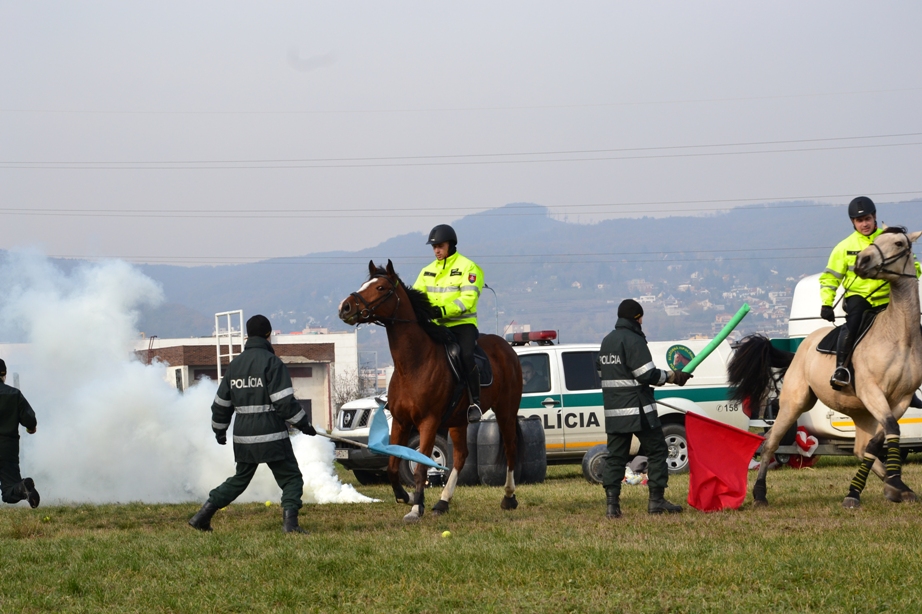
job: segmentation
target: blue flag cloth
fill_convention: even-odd
[[[377,454],[388,455],[403,459],[444,471],[449,471],[449,469],[438,464],[429,457],[417,451],[405,446],[389,444],[389,432],[387,420],[382,407],[375,412],[370,428],[368,440],[368,449]]]

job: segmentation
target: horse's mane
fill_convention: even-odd
[[[907,234],[908,232],[907,228],[902,226],[889,226],[883,230],[881,234],[896,234],[900,233],[903,234]]]
[[[441,316],[440,311],[431,304],[426,294],[404,284],[398,275],[397,284],[403,288],[407,295],[416,317],[417,322],[434,342],[444,345],[454,341],[454,337],[447,327],[436,324],[433,320]],[[370,274],[368,279],[387,275],[386,269],[382,266],[377,266],[374,274]]]

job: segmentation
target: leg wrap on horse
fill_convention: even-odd
[[[887,436],[887,443],[886,470],[886,478],[889,480],[895,476],[900,477],[902,460],[899,444],[900,439],[898,435],[896,436]]]
[[[867,451],[855,476],[851,482],[847,497],[856,499],[860,499],[860,495],[863,491],[866,485],[867,478],[877,457]]]

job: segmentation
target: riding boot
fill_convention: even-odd
[[[468,377],[468,386],[471,402],[468,408],[467,417],[469,423],[475,423],[480,421],[483,412],[480,406],[480,376],[478,367],[474,366]]]
[[[283,509],[283,529],[285,533],[296,533],[307,534],[308,532],[298,526],[298,509]]]
[[[617,519],[622,517],[622,514],[620,506],[620,491],[613,489],[608,489],[606,492],[606,498],[607,506],[606,517],[609,519]]]
[[[208,501],[207,501],[202,507],[188,522],[189,525],[198,530],[209,532],[212,531],[210,521],[214,514],[218,511],[219,507]]]
[[[919,394],[915,393],[912,397],[909,406],[913,408],[922,409],[922,398],[920,398]]]
[[[852,379],[850,371],[846,364],[846,360],[851,350],[851,335],[847,330],[843,330],[840,334],[837,342],[836,355],[836,368],[830,380],[830,384],[835,391],[852,384]]]
[[[649,488],[648,514],[679,513],[683,511],[683,508],[670,502],[664,498],[664,488]]]

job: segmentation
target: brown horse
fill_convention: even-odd
[[[440,314],[430,304],[425,294],[404,285],[395,272],[390,260],[384,268],[369,262],[369,280],[339,304],[339,317],[348,324],[375,323],[385,326],[395,369],[388,388],[388,406],[393,419],[389,443],[406,446],[414,426],[420,433],[419,450],[428,457],[432,452],[436,435],[441,425],[448,426],[453,446],[453,467],[439,500],[431,510],[437,515],[447,512],[462,468],[468,455],[467,438],[467,419],[468,395],[466,391],[450,406],[456,390],[445,347],[452,337],[447,329],[431,321]],[[502,509],[515,509],[517,505],[513,475],[516,455],[516,423],[522,388],[521,367],[516,354],[505,340],[495,335],[481,335],[478,342],[490,360],[493,372],[493,384],[482,389],[481,402],[484,409],[493,409],[503,442],[507,468],[504,498],[501,503]],[[411,511],[403,518],[407,522],[417,522],[424,513],[424,491],[427,468],[418,463],[415,472],[415,492]],[[410,503],[409,496],[400,483],[398,473],[399,458],[390,457],[387,473],[397,502]]]
[[[857,508],[871,469],[884,480],[884,495],[893,502],[916,501],[916,495],[901,479],[900,432],[898,422],[922,382],[922,334],[920,330],[920,301],[911,245],[922,232],[909,233],[903,228],[887,228],[871,245],[857,255],[855,273],[863,278],[885,280],[891,283],[890,305],[877,316],[863,340],[853,350],[854,385],[835,391],[828,382],[835,367],[835,355],[817,353],[816,346],[831,329],[827,327],[812,332],[801,344],[794,356],[772,348],[764,337],[754,336],[746,339],[738,348],[728,367],[728,380],[736,389],[736,398],[760,402],[768,389],[773,367],[785,375],[779,399],[779,412],[762,450],[762,459],[770,459],[784,434],[795,424],[799,416],[813,407],[818,399],[827,406],[852,417],[856,427],[854,451],[862,463],[843,502],[845,508]],[[767,462],[763,462],[753,488],[755,504],[767,504],[766,485]]]

